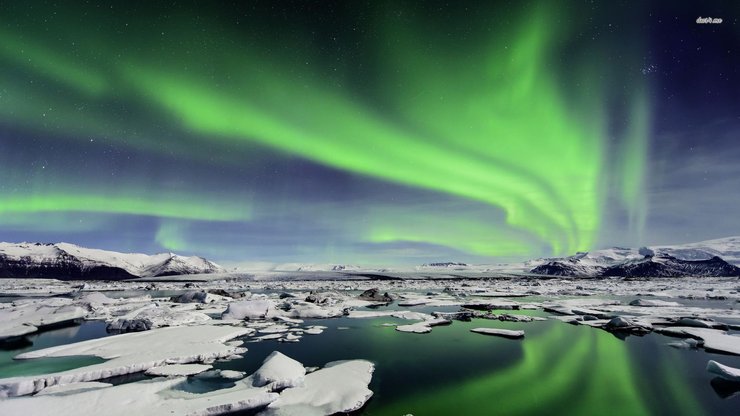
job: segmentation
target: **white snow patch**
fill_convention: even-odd
[[[302,385],[306,372],[304,366],[299,362],[277,351],[273,351],[263,362],[262,366],[251,376],[255,387],[266,387],[272,391]]]
[[[280,394],[279,398],[270,404],[260,415],[265,416],[294,415],[330,415],[338,413],[346,413],[361,409],[373,393],[368,388],[375,367],[371,362],[363,360],[352,360],[350,361],[340,361],[328,363],[324,368],[306,375],[303,386],[286,389]]]

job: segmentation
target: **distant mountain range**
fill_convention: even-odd
[[[645,247],[637,249],[623,248],[613,248],[577,254],[569,257],[540,259],[525,262],[526,267],[531,274],[583,277],[609,277],[613,276],[630,277],[660,277],[711,276],[723,277],[740,276],[740,236],[720,239],[682,245]]]
[[[634,248],[613,248],[580,253],[568,257],[542,258],[519,263],[488,265],[472,265],[456,262],[442,262],[425,264],[407,271],[413,273],[447,273],[451,271],[462,271],[488,273],[528,274],[592,278],[597,277],[655,277],[712,276],[721,277],[740,276],[740,236],[681,245]],[[135,253],[125,253],[85,248],[69,243],[44,244],[36,243],[0,243],[0,278],[52,278],[66,280],[116,280],[175,275],[219,273],[226,272],[224,268],[201,257],[186,257],[171,253],[150,255]],[[324,272],[343,274],[350,276],[360,275],[364,272],[393,273],[388,269],[368,269],[353,265],[290,263],[276,266],[273,271],[312,273]],[[399,269],[396,274],[403,275],[403,270]]]
[[[39,243],[0,243],[0,278],[53,278],[65,280],[95,279],[110,280],[189,274],[214,273],[226,271],[220,266],[198,256],[186,257],[171,253],[163,253],[152,255],[136,253],[124,253],[80,247],[70,243],[43,244]]]

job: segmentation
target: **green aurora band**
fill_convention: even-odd
[[[45,80],[46,86],[17,87],[18,74],[2,82],[7,94],[0,101],[0,119],[41,131],[60,129],[79,139],[111,133],[127,145],[143,151],[162,151],[156,145],[156,128],[139,135],[128,134],[125,124],[105,110],[114,104],[140,108],[137,117],[182,132],[183,139],[234,150],[236,164],[256,144],[348,172],[483,203],[504,212],[507,227],[461,218],[462,227],[432,232],[426,227],[434,218],[415,228],[412,223],[386,222],[387,216],[374,217],[359,237],[364,241],[381,244],[397,241],[427,242],[485,256],[537,254],[549,246],[549,254],[559,255],[592,249],[597,240],[609,183],[621,185],[621,199],[637,232],[643,228],[645,213],[643,184],[649,113],[643,85],[633,82],[626,94],[632,103],[619,166],[611,167],[605,156],[609,151],[609,84],[595,74],[609,73],[606,60],[575,57],[565,65],[555,59],[577,29],[556,23],[563,12],[553,6],[544,5],[505,17],[519,23],[495,26],[482,40],[438,45],[431,50],[420,43],[435,29],[382,17],[373,22],[387,40],[376,45],[382,79],[374,102],[341,85],[342,75],[334,76],[307,45],[293,45],[292,51],[268,52],[255,46],[219,41],[230,38],[227,29],[211,28],[218,36],[202,38],[179,22],[167,31],[178,34],[176,40],[131,37],[130,43],[145,40],[157,46],[119,55],[112,37],[82,36],[71,52],[44,45],[43,41],[3,28],[0,61]],[[203,203],[184,208],[187,197],[172,199],[160,190],[104,197],[71,185],[54,193],[0,196],[0,212],[5,214],[43,212],[88,211],[198,220],[248,220],[253,217],[241,198],[226,202],[226,210]],[[170,151],[195,160],[205,156],[185,144]],[[164,227],[156,239],[163,245],[176,233]],[[90,102],[95,110],[75,112],[71,103]],[[589,87],[582,90],[562,77],[574,76]],[[65,92],[67,99],[48,91],[50,85]],[[40,111],[50,118],[48,125],[37,122]],[[199,42],[206,47],[189,48]]]

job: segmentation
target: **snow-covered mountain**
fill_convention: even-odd
[[[468,264],[459,262],[435,262],[431,263],[426,263],[416,267],[417,270],[434,269],[449,269],[464,270],[470,267]]]
[[[590,252],[562,258],[553,258],[532,260],[525,263],[531,273],[547,275],[591,277],[621,276],[628,277],[732,276],[740,276],[740,270],[737,266],[740,262],[740,236],[681,245],[644,247],[638,249],[622,248],[618,247]]]
[[[172,253],[163,253],[152,255],[136,253],[124,253],[80,247],[69,243],[44,244],[36,243],[4,243],[0,244],[0,278],[40,277],[45,278],[55,278],[67,280],[84,279],[98,279],[115,280],[132,278],[190,274],[224,272],[223,268],[203,258],[195,256],[189,257],[180,256]]]

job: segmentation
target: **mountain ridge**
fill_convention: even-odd
[[[187,274],[214,273],[225,271],[222,267],[204,258],[196,256],[185,257],[172,253],[160,253],[152,255],[137,253],[123,253],[105,250],[87,248],[64,242],[56,243],[12,243],[0,242],[0,278],[53,278],[67,280],[96,279],[105,280],[116,280]]]

